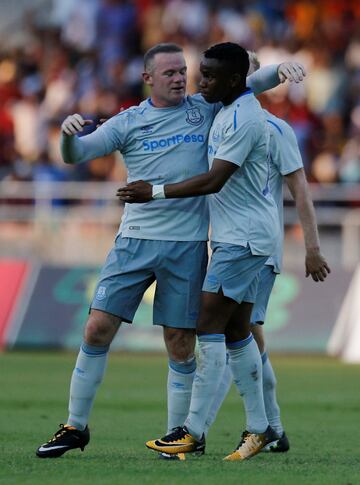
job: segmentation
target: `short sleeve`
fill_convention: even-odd
[[[301,155],[294,130],[284,121],[279,125],[273,123],[273,125],[271,129],[273,140],[274,149],[272,154],[273,162],[278,168],[281,175],[287,175],[303,167],[303,164]]]
[[[235,128],[234,125],[229,126],[221,143],[216,152],[215,158],[227,161],[235,164],[240,167],[245,161],[253,147],[257,131],[256,124],[252,121],[241,123],[241,126]]]

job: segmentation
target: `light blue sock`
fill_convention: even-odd
[[[196,367],[196,360],[194,356],[192,358],[184,362],[176,362],[172,360],[169,360],[169,366],[167,388],[168,420],[168,425],[167,434],[171,432],[175,427],[184,426],[184,422],[189,412],[192,388]]]
[[[223,375],[226,364],[226,355],[225,336],[222,334],[206,334],[198,337],[200,355],[199,364],[194,379],[189,414],[184,424],[192,435],[199,439],[201,438],[204,432],[206,420],[210,406]]]
[[[204,432],[206,437],[207,436],[209,429],[215,421],[217,415],[219,410],[225,399],[230,389],[233,379],[232,373],[227,361],[223,375],[215,395],[210,408],[205,425]]]
[[[251,333],[248,338],[234,343],[227,344],[229,355],[229,361],[236,386],[244,401],[246,417],[246,430],[253,433],[261,433],[265,431],[268,426],[268,421],[266,417],[263,395],[262,370],[262,365],[261,356],[257,345]]]
[[[277,402],[276,393],[276,378],[270,361],[268,357],[266,352],[264,352],[261,357],[262,357],[263,367],[263,391],[266,414],[268,419],[269,423],[274,430],[280,435],[282,434],[284,430],[280,418],[280,408]]]
[[[83,343],[80,348],[75,367],[72,376],[70,388],[69,413],[68,424],[82,430],[86,427],[97,389],[102,380],[106,368],[109,346],[100,347],[88,345]]]

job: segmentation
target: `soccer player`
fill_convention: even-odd
[[[73,448],[84,449],[90,439],[88,422],[96,391],[103,378],[110,344],[122,321],[131,323],[145,290],[155,279],[157,283],[154,304],[154,324],[163,326],[164,338],[169,357],[168,392],[168,431],[183,423],[188,411],[196,363],[194,356],[195,332],[202,283],[207,263],[208,211],[206,199],[202,197],[185,199],[181,201],[159,200],[147,205],[126,205],[121,225],[115,243],[102,270],[85,328],[84,338],[71,379],[68,419],[48,442],[38,448],[37,457],[56,457]],[[128,181],[145,178],[156,184],[176,182],[187,176],[197,175],[207,170],[207,141],[210,125],[221,105],[207,103],[201,95],[185,96],[186,82],[186,64],[181,48],[173,44],[160,44],[149,50],[144,57],[145,71],[142,77],[151,90],[150,98],[110,119],[91,134],[80,138],[76,137],[91,120],[85,120],[78,114],[69,116],[62,124],[61,147],[65,163],[80,163],[120,149],[128,169]],[[279,68],[271,66],[249,78],[248,83],[256,93],[279,84],[279,76],[301,81],[303,74],[301,66],[286,63]]]
[[[268,157],[270,133],[264,112],[252,93],[246,86],[246,77],[249,67],[248,53],[236,43],[221,43],[206,50],[200,66],[202,77],[200,84],[201,93],[209,103],[222,102],[224,106],[217,115],[210,130],[208,151],[210,171],[179,183],[153,186],[143,181],[133,182],[118,191],[119,198],[127,202],[148,202],[155,194],[165,198],[178,198],[200,196],[212,194],[209,198],[212,254],[211,261],[204,281],[197,332],[200,352],[200,366],[196,372],[193,386],[189,413],[183,425],[162,438],[147,442],[148,447],[157,451],[173,454],[197,451],[204,443],[205,424],[211,402],[222,379],[226,364],[226,345],[228,349],[230,365],[238,389],[244,400],[247,422],[244,438],[235,452],[227,456],[226,460],[243,460],[256,454],[265,446],[274,440],[275,435],[268,422],[263,401],[261,359],[259,350],[250,331],[250,316],[256,292],[258,273],[274,250],[280,231],[277,209],[269,188],[269,178],[270,170]]]
[[[303,231],[306,251],[305,262],[306,276],[311,275],[314,281],[324,281],[330,269],[320,250],[320,242],[317,228],[315,212],[309,191],[301,156],[294,131],[285,121],[264,110],[270,130],[270,154],[271,158],[270,189],[276,202],[282,227],[283,227],[283,179],[287,185],[294,199]],[[269,423],[277,435],[277,439],[266,446],[268,451],[279,452],[285,452],[289,450],[289,442],[282,425],[280,417],[280,408],[277,402],[276,393],[276,378],[270,361],[266,352],[263,326],[270,295],[275,282],[276,275],[281,273],[283,245],[283,231],[273,254],[268,260],[259,275],[259,281],[256,298],[251,317],[251,330],[260,350],[263,366],[263,389],[265,409]],[[218,411],[232,383],[231,372],[227,365],[223,379],[218,389],[210,410],[206,424],[205,435],[215,419]],[[250,64],[249,74],[257,70],[260,65],[255,53],[249,52]]]

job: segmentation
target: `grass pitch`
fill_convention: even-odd
[[[127,484],[195,484],[294,485],[300,484],[353,485],[360,484],[360,366],[347,366],[326,358],[302,357],[273,357],[272,361],[278,377],[278,391],[282,415],[291,444],[291,452],[284,454],[261,454],[245,462],[223,462],[222,458],[234,448],[244,427],[244,418],[241,401],[234,388],[230,393],[208,438],[206,455],[201,458],[191,457],[184,462],[167,462],[158,459],[156,453],[145,448],[144,441],[163,435],[166,427],[166,412],[165,393],[167,365],[165,356],[123,355],[117,354],[111,355],[106,378],[98,393],[90,424],[91,441],[84,453],[74,450],[57,459],[40,459],[35,456],[35,449],[55,432],[59,423],[66,420],[69,381],[76,355],[65,353],[15,353],[0,354],[0,483],[9,484]]]

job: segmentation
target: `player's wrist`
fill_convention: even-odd
[[[164,199],[166,198],[165,194],[164,185],[153,185],[152,188],[152,199]]]
[[[309,252],[319,252],[320,250],[320,246],[308,246],[307,248],[306,246],[306,251]]]

